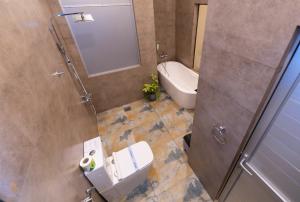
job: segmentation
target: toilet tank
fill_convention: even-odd
[[[91,155],[95,162],[95,168],[91,171],[85,171],[84,174],[93,185],[100,193],[109,189],[113,186],[112,177],[110,173],[109,168],[107,168],[106,157],[106,155],[103,149],[101,139],[100,137],[95,137],[97,138],[94,138],[84,142],[84,156],[86,156]]]

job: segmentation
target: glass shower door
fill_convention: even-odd
[[[298,44],[292,58],[288,63],[286,71],[283,75],[253,133],[254,141],[250,140],[249,144],[246,148],[244,155],[240,162],[240,167],[243,169],[225,201],[239,202],[282,201],[288,201],[295,202],[300,201],[300,49]]]
[[[265,136],[261,142],[253,155],[247,163],[247,166],[267,184],[283,201],[300,201],[300,83],[298,78],[296,85],[286,100],[278,114],[275,118],[266,132]],[[300,55],[298,59],[300,60]]]

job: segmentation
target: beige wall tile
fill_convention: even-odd
[[[194,0],[183,1],[181,0],[177,0],[176,3],[176,54],[175,56],[176,60],[182,63],[188,67],[193,68],[194,53],[195,35],[197,20],[197,15],[195,3]]]
[[[0,142],[1,152],[0,157],[1,161],[0,168],[0,198],[6,201],[60,201],[63,197],[64,201],[80,201],[85,195],[85,191],[91,184],[84,178],[78,166],[79,161],[82,157],[83,141],[97,136],[96,118],[89,110],[80,103],[80,97],[60,55],[57,50],[48,31],[48,25],[51,14],[46,1],[35,0],[23,1],[0,1],[0,10],[6,17],[0,20],[0,26],[4,29],[0,34],[0,103],[1,107],[0,124]],[[57,70],[65,70],[65,75],[59,79],[50,75]]]
[[[155,23],[156,43],[159,43],[160,47],[159,52],[158,50],[157,60],[159,64],[162,60],[159,58],[159,54],[163,52],[167,54],[168,54],[167,60],[174,60],[175,58],[175,20],[176,0],[165,0],[167,1],[154,0],[154,5]]]
[[[199,75],[200,79],[198,89],[197,102],[191,148],[189,155],[189,159],[193,169],[214,199],[226,176],[228,169],[235,159],[239,146],[244,139],[252,121],[257,113],[265,95],[268,87],[273,79],[274,74],[280,70],[280,62],[298,23],[300,3],[295,0],[283,3],[279,1],[265,0],[256,0],[251,2],[235,0],[230,2],[211,0],[208,4],[208,12],[201,67]],[[224,124],[228,132],[227,138],[234,141],[226,146],[216,145],[212,135],[212,128],[215,123]],[[199,154],[203,154],[200,159]]]

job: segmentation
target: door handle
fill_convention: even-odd
[[[239,164],[242,169],[251,176],[253,176],[253,174],[259,178],[275,195],[283,201],[290,201],[288,197],[283,194],[280,190],[276,189],[272,183],[268,180],[261,174],[254,169],[252,168],[251,164],[249,165],[247,165],[247,159],[248,161],[249,155],[245,153]],[[249,167],[249,169],[246,167],[247,166]]]
[[[245,165],[248,158],[249,157],[248,154],[244,154],[244,155],[239,164],[242,169],[251,176],[253,175],[251,172]]]

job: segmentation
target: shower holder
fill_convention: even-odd
[[[225,126],[224,126],[217,124],[213,126],[213,128],[212,133],[214,138],[218,143],[222,145],[226,144],[226,140],[225,133],[226,135],[226,130]]]
[[[64,75],[64,71],[57,71],[51,74],[53,77],[57,77],[60,78]]]

